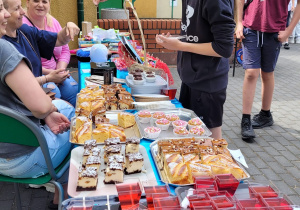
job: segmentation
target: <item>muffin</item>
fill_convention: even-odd
[[[145,79],[143,79],[142,75],[141,77],[139,76],[134,76],[133,83],[136,85],[143,85],[145,83]]]
[[[166,114],[166,119],[168,119],[170,121],[172,126],[173,126],[172,123],[173,122],[177,120],[180,120],[179,116],[175,114],[168,114],[167,116]]]
[[[189,131],[191,135],[200,136],[202,136],[205,132],[204,128],[203,128],[200,126],[196,126],[192,127]]]
[[[184,127],[185,128],[186,127],[188,123],[186,121],[180,120],[175,120],[177,121],[173,121],[172,124],[174,128],[179,127]]]
[[[141,110],[143,111],[139,111],[138,114],[139,119],[141,123],[149,123],[152,115],[151,114],[148,110]]]
[[[166,118],[166,116],[164,112],[154,112],[152,116],[153,119],[155,120],[163,118]]]
[[[149,74],[147,74],[145,78],[146,78],[146,82],[150,83],[154,83],[156,80],[156,79],[155,75]]]
[[[161,129],[157,127],[148,127],[144,129],[145,134],[146,132],[147,138],[154,139],[158,137],[161,132]]]
[[[156,126],[160,128],[162,129],[160,130],[168,130],[170,123],[170,121],[165,118],[160,118],[162,119],[157,119],[155,122]]]
[[[200,126],[204,123],[199,119],[201,118],[196,117],[198,118],[192,118],[192,119],[188,121],[188,125],[189,129],[193,128],[195,126]]]
[[[187,127],[182,127],[178,126],[180,127],[175,127],[173,130],[174,135],[179,136],[186,136],[190,133],[189,132],[186,128]]]

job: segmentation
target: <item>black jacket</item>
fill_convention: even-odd
[[[183,40],[190,43],[207,43],[212,42],[212,47],[221,57],[214,57],[179,51],[177,60],[178,68],[178,72],[183,83],[194,89],[210,93],[216,92],[227,87],[228,81],[229,64],[228,59],[232,55],[234,40],[234,31],[235,25],[233,13],[234,0],[182,0],[182,13],[181,34],[187,36],[187,38]]]

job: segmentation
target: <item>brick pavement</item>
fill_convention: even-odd
[[[300,124],[299,117],[300,119],[300,89],[298,80],[300,79],[300,61],[299,56],[300,48],[300,44],[291,44],[291,50],[286,50],[282,49],[275,72],[275,88],[272,109],[271,109],[275,123],[272,127],[255,130],[257,135],[254,143],[246,143],[241,140],[240,127],[242,103],[242,89],[244,74],[244,70],[240,67],[236,67],[235,77],[232,77],[232,68],[229,73],[229,83],[227,93],[227,99],[225,104],[224,115],[223,136],[228,140],[230,149],[241,149],[249,166],[248,172],[251,176],[251,179],[258,182],[272,180],[277,187],[289,196],[294,203],[300,205],[300,134],[299,130]],[[20,186],[23,209],[32,209],[34,210],[47,209],[48,202],[53,198],[53,194],[47,192],[44,188],[38,189],[26,189],[25,186]],[[4,183],[0,183],[0,209],[7,210],[16,209],[14,199],[15,196],[12,184]],[[261,87],[259,80],[253,107],[253,114],[257,113],[260,109],[261,103]],[[180,81],[175,68],[170,68],[174,76],[175,82],[174,86],[180,89]],[[72,75],[75,79],[77,78],[76,71]],[[179,90],[176,96],[179,97]]]

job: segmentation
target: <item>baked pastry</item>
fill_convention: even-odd
[[[100,89],[96,90],[92,93],[95,98],[98,97],[104,97],[104,90],[103,89]]]
[[[120,110],[124,110],[133,109],[134,107],[133,103],[132,105],[133,101],[131,100],[126,100],[122,99],[124,100],[119,100],[118,103],[118,109]]]
[[[226,148],[217,146],[213,146],[213,150],[214,150],[216,155],[221,154],[231,157],[231,155],[230,151]]]
[[[138,153],[139,151],[139,149],[140,139],[135,137],[130,137],[132,138],[128,138],[126,139],[125,154],[134,153]]]
[[[181,155],[183,156],[183,159],[186,164],[187,163],[191,162],[200,161],[199,155],[194,153],[189,153]]]
[[[115,162],[118,163],[122,164],[123,166],[123,170],[125,167],[125,157],[122,155],[112,155],[108,157],[108,165]]]
[[[105,140],[109,138],[110,134],[108,129],[104,128],[95,128],[94,130],[93,128],[92,134],[93,140],[94,138],[97,142],[98,143],[104,143]]]
[[[153,115],[149,112],[151,111],[145,110],[141,110],[143,111],[139,111],[138,114],[139,119],[141,123],[149,123],[152,116]]]
[[[116,102],[107,101],[106,100],[105,105],[107,111],[113,110],[117,110],[118,108],[118,103]]]
[[[90,90],[93,92],[97,91],[98,89],[99,91],[99,85],[88,85],[84,88]]]
[[[84,116],[78,116],[77,118],[76,116],[75,125],[75,130],[76,130],[84,124],[87,123],[91,123],[91,121],[88,117]]]
[[[96,124],[109,123],[110,119],[109,121],[109,118],[106,118],[106,115],[101,113],[102,114],[99,114],[95,115],[95,121],[94,121],[96,126],[98,125]]]
[[[118,113],[118,125],[124,128],[128,128],[131,127],[136,124],[135,117],[134,115],[128,112],[122,112]]]
[[[165,118],[160,118],[162,119],[157,119],[155,122],[156,126],[160,128],[162,129],[160,130],[168,130],[170,123],[170,121]]]
[[[182,127],[178,126],[180,127],[176,127],[173,129],[173,133],[178,136],[185,136],[189,134],[189,131],[185,128],[187,127]],[[174,124],[173,125],[174,127]]]
[[[192,118],[192,119],[188,121],[189,128],[191,128],[195,126],[200,126],[204,123],[199,119],[201,118],[195,117],[197,118]]]
[[[77,96],[77,102],[80,104],[84,102],[89,102],[93,100],[94,98],[92,94],[93,93],[79,93]]]
[[[144,129],[145,134],[146,132],[147,138],[154,139],[158,137],[161,132],[161,129],[157,127],[148,127]]]
[[[109,131],[109,138],[114,138],[119,137],[121,142],[126,142],[126,136],[124,132],[125,131],[122,131],[118,129],[114,128],[110,128]]]
[[[96,127],[99,128],[114,129],[120,130],[120,131],[124,132],[124,128],[123,128],[119,126],[107,123],[102,123],[104,124],[97,124]]]
[[[104,150],[104,163],[106,164],[108,161],[109,156],[114,155],[120,155],[121,153],[121,145],[109,145],[111,146],[106,146]]]
[[[163,112],[154,112],[152,116],[152,118],[156,120],[157,119],[166,118],[166,114]]]
[[[75,143],[76,142],[80,144],[84,144],[85,141],[88,140],[92,139],[92,124],[91,122],[87,122],[77,129],[76,130],[74,134]]]
[[[132,95],[118,94],[118,99],[121,100],[126,100],[134,102],[133,101],[133,100],[131,96]]]
[[[173,121],[172,124],[174,128],[178,127],[182,127],[186,128],[186,127],[188,123],[186,121],[182,120],[175,120],[177,121]]]
[[[77,186],[76,191],[91,191],[96,190],[97,185],[98,181],[98,177],[97,168],[95,167],[88,167],[84,169],[79,169],[79,172]]]
[[[85,101],[80,103],[79,103],[77,107],[78,108],[84,109],[85,110],[89,112],[91,111],[91,101]]]
[[[97,140],[92,139],[90,140],[86,140],[84,143],[84,149],[86,149],[90,150],[95,147],[97,146],[96,141]]]
[[[200,126],[196,126],[192,127],[189,131],[191,135],[200,136],[204,135],[205,131],[204,128],[203,128]]]
[[[202,139],[198,139],[198,141],[199,145],[208,146],[212,147],[212,139],[208,138],[200,138]]]
[[[180,154],[176,154],[170,153],[169,154],[165,154],[164,157],[164,167],[168,166],[169,163],[174,162],[179,163],[183,163],[183,158]]]
[[[212,141],[212,145],[215,146],[217,146],[227,148],[228,144],[228,142],[224,139],[213,139]]]
[[[90,118],[91,118],[91,112],[90,111],[83,108],[79,108],[79,107],[75,109],[75,115],[76,117],[80,116],[84,116]]]
[[[123,165],[121,163],[113,162],[108,165],[105,171],[105,175],[104,182],[105,184],[109,184],[122,183],[123,181],[124,172],[123,171]]]
[[[101,160],[100,156],[92,156],[94,155],[90,156],[87,158],[85,166],[88,167],[96,167],[98,172],[101,164]]]
[[[211,146],[207,146],[199,145],[198,148],[200,153],[201,159],[203,156],[210,155],[215,155],[215,153],[212,147]]]
[[[126,154],[126,156],[125,171],[124,169],[125,174],[127,174],[140,173],[144,164],[144,162],[143,155],[140,153],[129,153],[131,154]]]
[[[118,137],[114,138],[109,138],[104,141],[105,146],[115,145],[119,145],[120,143],[120,138]]]
[[[95,100],[91,101],[91,112],[93,117],[99,113],[104,113],[102,112],[106,111],[106,109],[104,105],[104,102],[101,100]]]
[[[172,124],[173,121],[180,120],[179,116],[175,114],[168,114],[167,116],[166,114],[166,119],[168,119]]]
[[[95,148],[88,149],[84,149],[83,159],[82,166],[85,167],[87,162],[88,158],[93,156],[100,157],[100,155],[101,149],[97,147],[93,147]]]
[[[190,174],[191,178],[196,177],[207,177],[207,176],[211,177],[213,176],[211,166],[202,164],[201,161],[191,161],[193,162],[189,162],[188,164],[189,176]],[[190,183],[192,183],[194,182],[193,179],[192,179]]]
[[[175,184],[189,184],[190,182],[189,174],[187,164],[186,164],[182,162],[179,163],[175,162],[170,162],[166,168],[168,178],[170,182],[170,183]]]

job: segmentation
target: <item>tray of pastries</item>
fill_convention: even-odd
[[[142,137],[155,140],[159,138],[180,137],[207,137],[211,135],[211,131],[210,131],[199,117],[191,110],[183,108],[176,108],[178,109],[158,110],[141,110],[135,114],[136,121]]]
[[[91,139],[95,139],[98,144],[104,144],[106,139],[118,137],[121,141],[121,143],[126,143],[126,139],[130,137],[141,137],[138,127],[135,120],[135,116],[129,112],[121,111],[107,111],[103,110],[103,112],[99,113],[93,117],[81,115],[72,118],[71,123],[70,129],[71,129],[69,140],[72,143],[76,144],[83,145],[85,141]]]
[[[227,147],[229,143],[224,139],[200,138],[194,137],[188,137],[184,138],[165,138],[154,141],[150,145],[150,149],[156,166],[162,181],[167,182],[172,185],[178,186],[182,186],[194,184],[193,177],[196,176],[212,176],[216,174],[225,174],[232,173],[238,180],[249,178],[250,176],[246,170],[237,162],[232,157]]]
[[[124,110],[133,109],[134,107],[133,103],[134,101],[130,93],[119,83],[115,83],[111,85],[102,85],[101,88],[97,85],[88,85],[77,94],[76,107],[76,114],[79,115],[86,115],[84,116],[92,115],[93,118],[98,112],[102,113],[104,109],[105,111],[120,110]]]
[[[122,145],[119,138],[112,138],[105,140],[105,145],[97,145],[95,140],[86,140],[83,146],[78,146],[72,150],[70,163],[68,187],[68,194],[72,197],[86,197],[106,195],[113,195],[117,194],[115,183],[125,183],[130,179],[137,178],[141,181],[155,180],[155,176],[145,148],[140,143],[140,138],[133,137],[126,140],[126,145]]]

